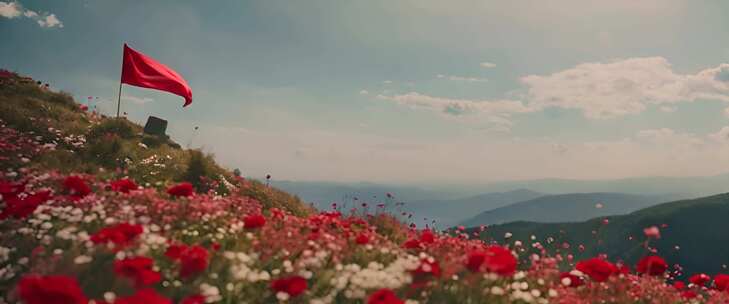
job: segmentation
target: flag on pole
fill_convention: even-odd
[[[135,50],[124,44],[123,64],[122,68],[121,83],[141,87],[165,91],[183,97],[185,100],[183,107],[188,106],[192,101],[192,92],[190,87],[180,74],[150,57]]]

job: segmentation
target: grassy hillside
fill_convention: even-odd
[[[483,212],[463,223],[467,227],[473,227],[484,225],[500,224],[517,221],[528,221],[544,223],[561,222],[575,222],[587,220],[595,217],[602,216],[625,214],[654,205],[672,200],[670,195],[651,196],[614,193],[569,193],[571,194],[548,195]]]
[[[612,260],[624,260],[631,264],[645,254],[645,243],[644,228],[655,226],[661,229],[661,238],[652,240],[647,244],[666,259],[669,265],[678,264],[682,266],[685,273],[705,272],[710,273],[725,271],[729,261],[729,193],[702,198],[665,203],[637,211],[627,215],[593,219],[584,222],[543,224],[530,222],[517,222],[490,227],[480,236],[485,239],[503,240],[506,233],[514,235],[508,240],[530,242],[533,235],[546,246],[549,252],[556,253],[564,250],[563,244],[569,244],[577,259],[594,256],[603,252]],[[580,245],[584,245],[584,250],[573,250]]]
[[[30,167],[42,171],[57,171],[63,173],[78,173],[91,174],[101,178],[108,179],[126,176],[145,186],[163,189],[174,182],[187,181],[192,183],[198,192],[215,191],[223,195],[226,191],[225,184],[230,183],[242,186],[243,194],[258,200],[266,207],[278,207],[299,214],[308,214],[312,209],[296,197],[253,180],[241,180],[215,162],[213,157],[196,150],[185,150],[168,138],[143,134],[143,128],[123,118],[111,118],[86,112],[69,94],[41,88],[34,83],[16,78],[4,79],[0,87],[0,120],[15,130],[32,134],[43,144],[53,147],[34,159]],[[11,168],[18,165],[8,162],[3,167]]]
[[[409,303],[571,303],[637,303],[674,304],[689,300],[693,303],[728,303],[729,275],[713,277],[712,287],[691,286],[682,291],[668,284],[660,269],[651,275],[599,270],[606,261],[589,262],[584,274],[570,274],[585,284],[566,284],[555,257],[525,255],[522,246],[487,244],[461,233],[453,236],[403,225],[399,205],[391,199],[371,209],[366,206],[313,213],[297,199],[271,188],[233,176],[201,152],[183,150],[165,138],[150,138],[140,133],[140,127],[126,121],[99,117],[82,111],[68,95],[40,90],[31,84],[1,83],[0,94],[0,274],[0,303],[67,303],[71,304],[108,303],[200,304],[205,303]],[[712,222],[727,217],[724,213],[714,212]],[[706,250],[719,255],[722,251]]]

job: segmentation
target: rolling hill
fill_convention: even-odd
[[[657,249],[657,253],[666,259],[669,265],[681,264],[684,273],[705,272],[711,274],[726,270],[729,263],[729,193],[706,197],[660,204],[625,215],[607,217],[608,223],[603,222],[605,218],[597,218],[577,223],[550,223],[516,222],[490,227],[480,236],[484,239],[504,240],[506,232],[513,234],[509,241],[519,240],[529,243],[532,236],[546,246],[547,251],[552,253],[565,251],[563,244],[570,244],[570,249],[566,250],[573,254],[577,260],[605,253],[612,260],[624,260],[632,265],[647,252],[641,244],[646,238],[642,229],[653,226],[661,227],[661,238],[650,242],[651,246]],[[585,246],[583,251],[575,250],[579,245]],[[547,242],[548,238],[552,238],[553,242]]]
[[[577,222],[600,216],[624,214],[664,202],[676,199],[676,196],[664,195],[639,195],[616,193],[573,193],[569,194],[548,195],[483,212],[463,222],[462,225],[469,227],[506,223],[516,221],[527,221],[547,223],[556,222]]]
[[[489,193],[479,195],[465,198],[448,200],[426,200],[410,202],[406,204],[404,209],[415,215],[415,222],[419,224],[430,223],[435,219],[437,227],[447,227],[455,225],[472,216],[481,212],[509,205],[515,203],[536,198],[544,194],[524,189],[513,190],[513,191]]]

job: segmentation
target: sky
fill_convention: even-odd
[[[402,183],[470,183],[543,178],[608,179],[629,177],[716,175],[729,170],[729,1],[622,0],[494,1],[371,0],[365,1],[110,1],[62,0],[52,1],[0,1],[0,66],[50,83],[54,89],[70,92],[82,103],[91,95],[100,111],[113,115],[118,92],[123,42],[180,72],[193,89],[193,104],[182,109],[183,98],[168,93],[126,86],[122,89],[122,108],[131,120],[143,123],[150,114],[169,120],[168,134],[182,145],[210,152],[225,166],[239,169],[247,176],[260,177],[270,173],[275,179],[318,181]]]

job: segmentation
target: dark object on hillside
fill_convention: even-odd
[[[164,138],[168,122],[165,120],[154,116],[150,116],[147,121],[144,128],[144,133],[154,135],[163,136]]]

